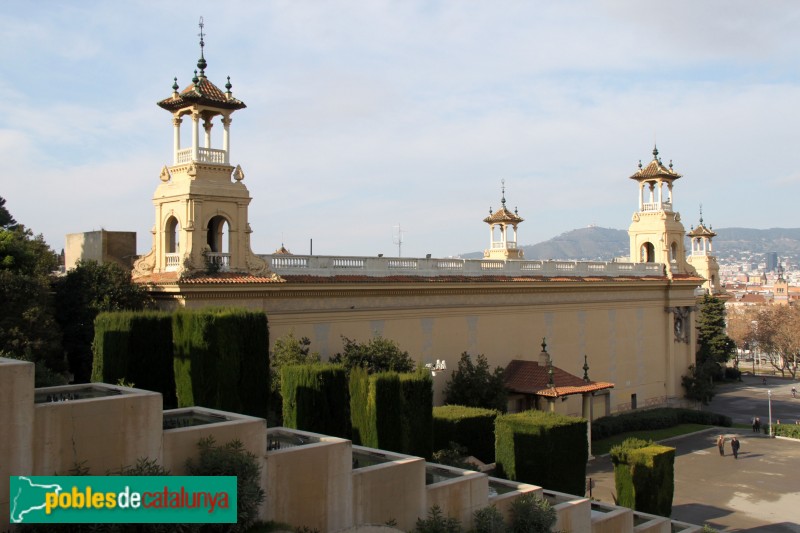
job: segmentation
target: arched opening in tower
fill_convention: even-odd
[[[230,234],[228,221],[222,216],[218,215],[209,220],[207,228],[207,243],[212,253],[228,253],[229,249],[229,238]]]
[[[651,263],[655,261],[655,257],[654,248],[653,244],[649,242],[645,242],[642,246],[640,251],[641,255],[640,262]]]
[[[179,253],[179,238],[180,226],[177,217],[171,216],[166,220],[165,231],[166,240],[165,245],[166,253]]]

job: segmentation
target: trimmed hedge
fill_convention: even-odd
[[[238,309],[210,309],[195,311],[179,311],[173,315],[174,373],[179,406],[184,407],[196,405],[262,417],[266,417],[268,409],[269,382],[268,331],[266,315],[262,312],[254,312]]]
[[[494,436],[495,420],[500,413],[496,410],[455,405],[448,405],[433,408],[433,450],[449,449],[450,442],[455,442],[462,446],[466,447],[470,454],[487,464],[495,461],[495,441]]]
[[[288,427],[345,438],[350,438],[350,415],[347,373],[343,366],[318,363],[310,365],[286,365],[281,370],[281,395],[283,399],[283,424]]]
[[[674,468],[675,448],[663,446],[639,439],[631,438],[612,448],[610,454],[614,467],[617,504],[638,511],[669,517],[671,513],[674,490]]]
[[[800,439],[800,425],[794,424],[774,424],[773,427],[775,435],[797,439]]]
[[[403,399],[403,430],[404,434],[403,449],[406,454],[432,459],[433,450],[433,384],[430,372],[426,369],[421,369],[415,372],[400,375],[400,381]]]
[[[586,464],[588,459],[587,422],[584,418],[571,417],[549,412],[530,410],[525,412],[497,416],[495,424],[496,458],[497,469],[501,476],[513,480],[544,486],[550,489],[571,494],[582,495],[585,491]]]
[[[149,311],[100,312],[94,322],[93,360],[91,381],[115,384],[121,380],[136,387],[162,393],[163,405],[166,409],[177,407],[177,400],[173,366],[172,313]]]
[[[364,368],[352,368],[350,375],[350,402],[353,442],[360,445],[430,458],[432,454],[432,380],[426,372],[407,374],[388,372],[369,375]]]
[[[592,422],[592,440],[598,440],[629,431],[638,431],[669,428],[684,423],[692,423],[728,427],[732,426],[732,419],[727,416],[709,412],[683,408],[657,408],[601,417]]]

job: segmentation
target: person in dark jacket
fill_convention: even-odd
[[[731,447],[735,458],[738,459],[738,454],[740,447],[740,443],[736,437],[734,436],[731,440]]]

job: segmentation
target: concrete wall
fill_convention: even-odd
[[[634,516],[632,510],[623,507],[619,507],[599,502],[591,502],[591,507],[592,533],[616,533],[622,531],[633,531]]]
[[[489,479],[490,485],[493,483],[500,483],[514,488],[513,491],[495,495],[488,496],[488,504],[496,507],[506,520],[510,520],[510,512],[513,501],[522,494],[531,493],[535,496],[541,498],[543,495],[543,489],[538,486],[490,477]]]
[[[161,456],[162,399],[160,394],[144,390],[100,384],[93,384],[97,387],[119,390],[120,395],[95,398],[35,404],[34,411],[33,475],[67,474],[77,463],[84,463],[92,475],[103,475],[109,470],[115,470],[134,464],[138,458],[144,457],[158,460]],[[59,394],[79,390],[87,385],[69,385],[36,389],[38,394]]]
[[[543,494],[544,498],[548,500],[556,511],[557,515],[557,521],[552,530],[559,531],[584,532],[592,531],[591,502],[589,499],[545,489]],[[620,529],[620,533],[624,531]]]
[[[473,513],[477,510],[487,506],[488,498],[488,475],[476,472],[464,470],[437,464],[429,464],[427,466],[449,471],[461,477],[426,485],[427,501],[426,509],[429,509],[435,505],[439,506],[445,516],[453,517],[459,520],[465,529],[471,529]]]
[[[136,255],[136,232],[124,232],[100,230],[81,233],[67,234],[65,248],[65,266],[66,270],[74,269],[79,260],[92,260],[101,263],[114,262],[127,269],[131,269]]]
[[[640,512],[634,512],[634,524],[633,533],[672,533],[672,522],[667,518]]]
[[[262,464],[262,471],[266,472],[264,456],[267,446],[266,422],[264,419],[198,407],[166,410],[163,415],[190,413],[213,414],[225,416],[229,419],[223,422],[180,428],[163,430],[163,456],[162,464],[173,475],[186,475],[186,463],[188,459],[196,460],[199,456],[198,441],[208,437],[213,437],[216,443],[220,445],[235,440],[241,441],[245,449],[256,456]]]
[[[33,445],[34,433],[33,429],[34,411],[34,364],[0,357],[0,426],[1,430],[0,435],[0,532],[9,524],[9,476],[18,475],[30,475],[33,471],[33,457],[30,452]]]
[[[352,448],[383,453],[395,460],[390,462],[352,470],[353,512],[353,524],[384,524],[391,520],[395,520],[397,529],[408,532],[414,528],[418,517],[426,514],[425,471],[425,461],[421,458],[389,453],[358,446]]]
[[[268,519],[289,524],[295,527],[306,527],[323,531],[335,531],[353,526],[352,471],[352,444],[347,440],[284,428],[279,430],[310,436],[321,441],[296,447],[266,452],[267,474],[266,494],[269,505]]]

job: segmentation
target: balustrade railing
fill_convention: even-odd
[[[178,151],[175,155],[176,164],[185,164],[193,161],[205,163],[220,164],[226,164],[226,151],[220,149],[202,148],[198,148],[198,156],[196,160],[193,159],[193,148],[186,148]]]
[[[642,204],[642,212],[655,211],[662,211],[672,212],[672,202],[650,202]]]
[[[206,260],[209,264],[217,266],[221,271],[228,271],[230,268],[230,253],[209,252],[205,253]]]
[[[180,264],[180,253],[165,253],[166,261],[166,271],[176,271]]]
[[[277,254],[260,256],[268,261],[271,270],[280,275],[299,274],[317,276],[357,275],[378,277],[395,275],[399,272],[425,277],[448,276],[483,276],[487,275],[512,276],[571,276],[612,277],[616,276],[637,277],[663,275],[664,265],[657,263],[633,263],[586,261],[472,259],[449,258],[441,259],[423,258],[316,256],[289,256]]]

